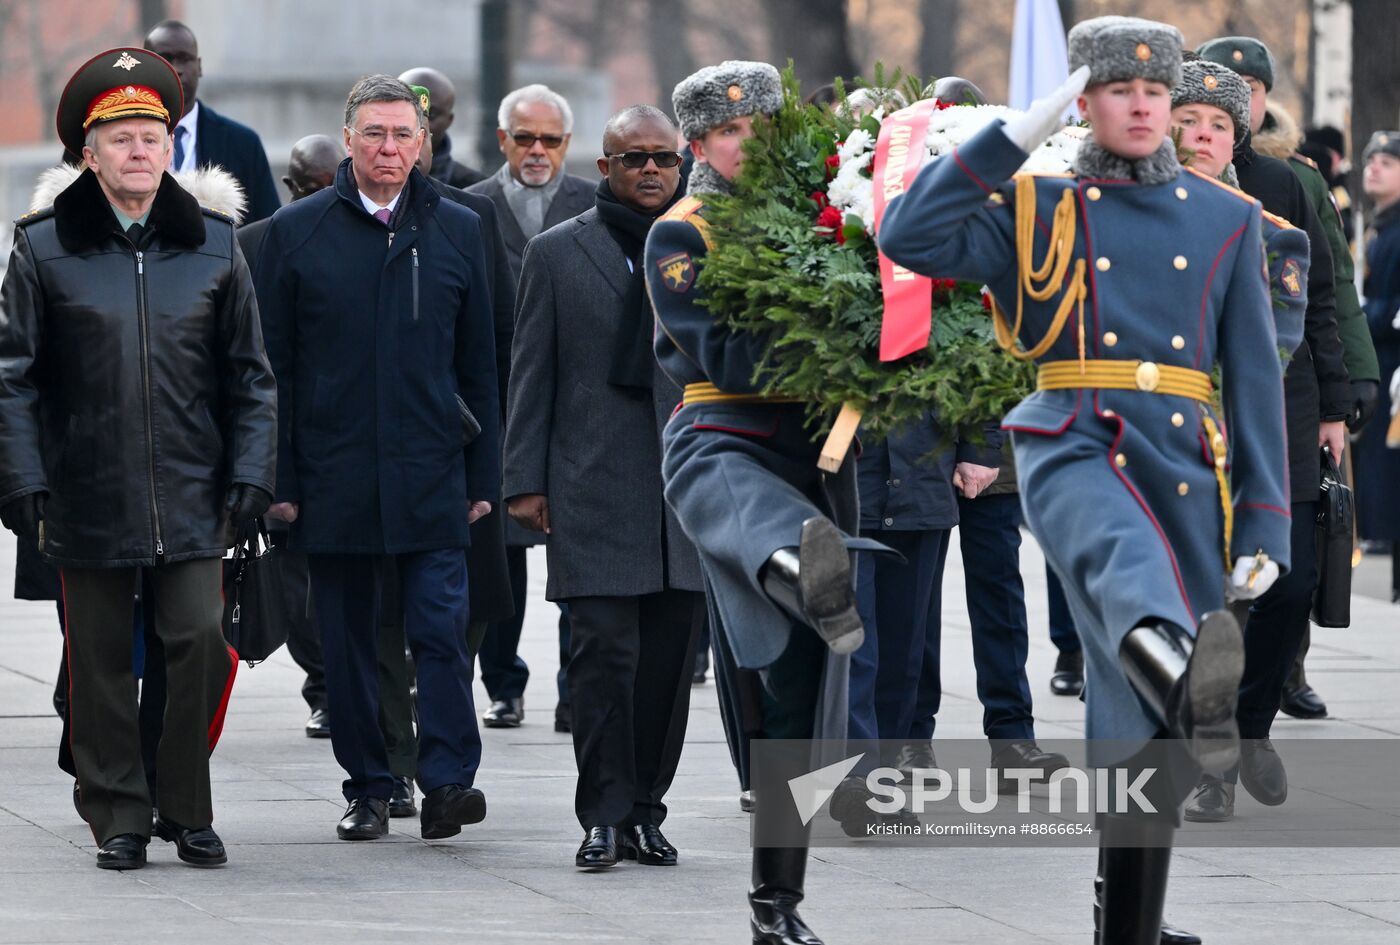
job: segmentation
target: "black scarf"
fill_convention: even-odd
[[[643,252],[650,226],[680,198],[679,192],[651,215],[628,208],[614,196],[608,181],[604,179],[600,182],[595,195],[595,207],[600,218],[623,253],[632,263],[632,272],[613,343],[608,379],[611,385],[629,389],[638,396],[649,396],[652,386],[654,363],[652,328],[647,300]]]

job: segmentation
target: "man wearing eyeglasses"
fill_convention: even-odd
[[[543,84],[532,84],[515,90],[503,97],[498,110],[498,142],[507,162],[491,177],[466,189],[488,197],[495,203],[513,275],[518,283],[527,242],[543,231],[588,210],[594,203],[595,183],[562,172],[573,125],[573,115],[567,100]],[[524,720],[524,694],[530,671],[517,651],[525,610],[527,579],[526,548],[542,542],[542,533],[526,531],[511,521],[506,522],[507,558],[515,617],[490,624],[480,649],[482,680],[492,701],[482,720],[488,728],[514,728]],[[565,681],[568,647],[568,616],[560,614],[560,670],[556,679],[559,701],[555,708],[555,731],[569,732],[569,701]]]
[[[652,314],[646,298],[642,253],[650,226],[678,199],[680,161],[675,125],[655,107],[635,104],[614,115],[605,128],[594,207],[536,237],[527,248],[519,294],[508,406],[504,491],[512,519],[537,533],[548,531],[548,599],[567,602],[572,637],[567,679],[571,700],[571,727],[578,770],[575,809],[585,835],[574,865],[591,870],[613,867],[623,857],[648,865],[673,865],[678,855],[659,830],[667,811],[663,800],[676,771],[686,726],[694,648],[704,609],[698,558],[662,498],[661,429],[680,400],[681,390],[660,369],[652,352]]]
[[[466,649],[469,524],[490,510],[500,488],[500,427],[492,307],[480,216],[441,196],[415,168],[425,132],[420,96],[396,78],[378,74],[359,80],[347,99],[343,142],[350,157],[339,165],[333,185],[281,209],[269,225],[257,260],[255,282],[271,362],[278,380],[279,434],[278,477],[272,515],[291,524],[290,548],[307,553],[315,622],[321,638],[334,753],[347,775],[342,788],[348,807],[336,831],[343,840],[369,840],[385,835],[394,781],[378,719],[377,644],[385,571],[396,566],[403,623],[416,666],[420,731],[416,778],[424,794],[420,817],[424,839],[445,839],[485,817],[485,797],[473,785],[481,750],[471,693],[471,665]],[[461,403],[481,426],[466,448]]]

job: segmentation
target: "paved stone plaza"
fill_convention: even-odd
[[[229,850],[229,867],[203,872],[178,863],[172,846],[154,840],[147,869],[115,874],[93,868],[94,842],[72,807],[69,780],[53,763],[60,725],[49,704],[61,650],[53,604],[12,601],[13,541],[7,535],[0,546],[0,907],[0,943],[275,943],[283,945],[330,943],[741,943],[746,939],[747,832],[710,682],[694,690],[688,742],[671,795],[666,833],[682,853],[679,868],[623,866],[604,874],[580,874],[571,863],[581,834],[573,815],[574,765],[569,737],[552,732],[555,609],[543,600],[544,554],[532,551],[532,586],[522,650],[532,669],[525,726],[514,730],[483,730],[484,754],[479,784],[489,799],[488,819],[448,842],[420,841],[417,819],[392,821],[390,837],[371,843],[339,842],[334,829],[343,807],[329,742],[304,738],[300,674],[284,650],[263,666],[241,668],[222,741],[212,761],[216,825]],[[1090,943],[1093,849],[871,849],[815,850],[803,913],[829,944],[926,943]],[[1186,849],[1176,855],[1166,914],[1213,945],[1320,943],[1327,945],[1400,945],[1400,848],[1382,849]],[[1279,721],[1274,737],[1400,738],[1400,610],[1381,599],[1388,559],[1366,559],[1357,585],[1351,629],[1314,631],[1308,674],[1333,714],[1322,722]],[[945,695],[939,737],[981,737],[959,563],[954,546],[944,589]],[[1030,538],[1023,553],[1033,631],[1029,671],[1041,737],[1074,737],[1082,732],[1080,703],[1049,695],[1047,681],[1055,654],[1045,634],[1043,569]]]

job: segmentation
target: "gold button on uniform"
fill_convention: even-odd
[[[1116,417],[1116,412],[1111,409],[1104,409],[1102,412],[1102,416],[1106,418],[1112,418]]]
[[[1095,186],[1091,186],[1086,189],[1085,194],[1090,201],[1095,201],[1099,200],[1102,194],[1100,188]]]
[[[1184,416],[1178,412],[1172,414],[1171,421],[1172,425],[1176,427],[1181,427],[1184,423]]]
[[[1099,257],[1096,262],[1096,268],[1100,271],[1108,271],[1111,266],[1110,260],[1106,257]]]
[[[1114,460],[1117,466],[1121,468],[1127,466],[1127,457],[1122,453],[1117,453]]]
[[[1183,337],[1178,335],[1172,337],[1171,343],[1172,347],[1177,350],[1182,350],[1185,346],[1185,341]]]
[[[1176,270],[1185,270],[1188,265],[1188,260],[1183,255],[1177,255],[1173,260],[1173,265]]]
[[[1102,339],[1105,346],[1111,347],[1116,345],[1118,341],[1118,337],[1115,332],[1110,331],[1103,334],[1103,339]]]
[[[1181,200],[1186,200],[1188,196],[1188,192],[1185,187],[1178,186],[1175,191],[1176,197]]]
[[[1185,482],[1179,482],[1177,489],[1179,495],[1184,496],[1188,494],[1189,490],[1189,485]]]
[[[1135,380],[1137,389],[1148,392],[1155,391],[1159,385],[1161,374],[1160,368],[1154,362],[1144,361],[1139,364],[1135,373]]]

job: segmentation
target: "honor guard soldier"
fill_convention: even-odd
[[[1244,655],[1238,625],[1224,608],[1226,585],[1236,598],[1261,595],[1289,563],[1289,517],[1285,484],[1282,378],[1279,358],[1259,354],[1276,346],[1257,202],[1179,165],[1168,131],[1171,89],[1181,78],[1182,36],[1174,27],[1134,18],[1104,17],[1077,24],[1068,37],[1072,79],[1025,114],[985,129],[946,158],[924,168],[908,192],[890,203],[879,239],[892,260],[922,274],[987,282],[995,299],[997,337],[1013,355],[1039,363],[1038,390],[1008,414],[1027,522],[1063,582],[1085,650],[1089,762],[1147,775],[1147,805],[1116,805],[1100,817],[1096,921],[1105,944],[1157,944],[1178,807],[1201,765],[1226,766],[1239,757],[1235,706]],[[1069,175],[1017,174],[1029,153],[1055,131],[1075,98],[1092,126]],[[1210,371],[1220,365],[1226,423],[1215,409]]]
[[[803,404],[760,394],[755,378],[768,338],[729,330],[699,301],[696,278],[711,239],[704,212],[707,196],[732,193],[755,115],[775,112],[783,103],[779,72],[765,63],[730,61],[698,71],[674,88],[673,107],[696,159],[685,197],[651,228],[644,253],[648,288],[659,324],[654,347],[662,368],[684,389],[684,401],[665,428],[663,468],[666,499],[699,552],[707,591],[726,726],[742,779],[747,761],[740,734],[780,739],[843,738],[848,656],[864,639],[857,611],[848,548],[884,546],[847,537],[857,527],[853,458],[834,477],[823,476]],[[754,847],[751,899],[753,941],[763,943],[820,943],[795,910],[803,898],[806,846],[791,848]]]

